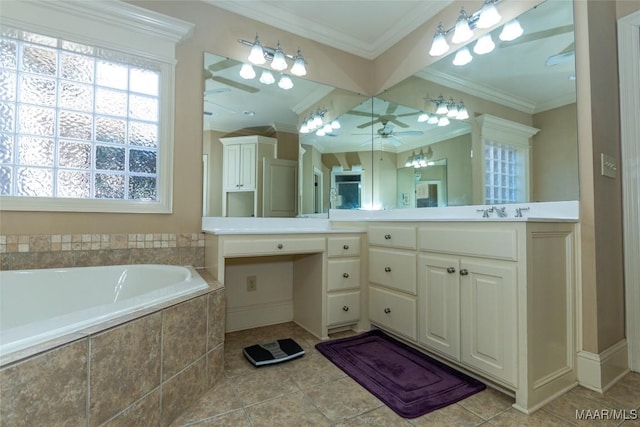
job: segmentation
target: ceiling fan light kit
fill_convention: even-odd
[[[495,5],[502,0],[485,0],[482,7],[472,15],[468,15],[464,9],[462,8],[454,26],[445,30],[441,23],[437,27],[428,55],[435,56],[441,56],[448,52],[450,47],[446,40],[446,36],[453,32],[451,42],[457,44],[463,43],[471,39],[475,28],[484,29],[490,28],[499,23],[502,18]],[[499,38],[504,41],[512,41],[519,37],[523,34],[523,30],[517,19],[515,19],[505,24]],[[474,48],[474,52],[479,55],[491,52],[496,46],[488,33],[477,41]],[[468,64],[473,58],[468,48],[464,47],[456,53],[453,62],[454,65],[461,66]]]

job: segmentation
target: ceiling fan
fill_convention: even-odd
[[[530,42],[574,31],[574,25],[565,25],[524,35],[513,41],[507,41],[501,42],[500,47],[508,47]],[[572,42],[563,50],[556,54],[550,56],[546,59],[545,64],[547,66],[552,66],[571,61],[575,58],[575,43]]]
[[[222,76],[214,75],[210,68],[218,64],[214,64],[208,68],[204,70],[204,76],[205,80],[209,79],[240,90],[250,93],[254,93],[259,92],[259,89],[249,85],[239,82],[233,80]]]
[[[369,145],[373,140],[380,139],[388,142],[394,146],[398,146],[402,145],[402,141],[396,137],[409,136],[418,136],[423,135],[424,131],[404,131],[394,132],[394,124],[389,124],[385,119],[381,120],[383,127],[377,130],[377,136],[375,136],[361,145]]]
[[[414,112],[396,115],[392,114],[398,109],[398,104],[389,101],[389,104],[384,115],[368,112],[362,112],[354,110],[347,112],[347,114],[371,118],[372,116],[374,119],[357,126],[357,128],[362,129],[380,123],[382,123],[384,127],[389,121],[396,125],[403,128],[408,128],[409,125],[397,119],[400,117],[404,117],[416,115],[418,114],[418,112]]]

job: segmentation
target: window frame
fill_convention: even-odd
[[[1,22],[7,26],[48,36],[119,52],[156,62],[159,66],[161,75],[160,90],[158,162],[157,167],[157,197],[156,201],[12,196],[0,196],[0,211],[52,211],[75,212],[142,213],[172,213],[173,199],[174,114],[175,92],[175,45],[192,34],[194,25],[190,23],[122,2],[85,2],[63,1],[23,2],[4,2],[0,12]]]

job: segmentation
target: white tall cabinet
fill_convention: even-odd
[[[238,137],[220,138],[223,148],[223,177],[222,208],[223,216],[236,216],[240,217],[249,216],[261,216],[263,202],[263,159],[272,159],[276,158],[277,139],[260,136],[244,136]]]

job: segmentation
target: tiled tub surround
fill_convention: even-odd
[[[0,235],[0,270],[70,267],[133,264],[155,264],[188,265],[200,268],[204,266],[204,233],[134,233],[132,234],[72,234]]]
[[[208,289],[83,330],[83,337],[23,359],[10,362],[0,368],[0,424],[10,426],[55,425],[90,426],[168,425],[208,389],[216,384],[223,376],[225,300],[223,287],[204,270],[199,270],[200,275],[211,285]]]

